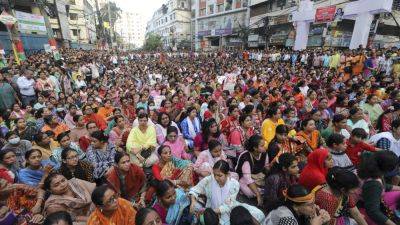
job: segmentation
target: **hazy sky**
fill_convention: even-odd
[[[135,12],[139,12],[143,14],[147,21],[150,19],[153,13],[156,9],[160,8],[163,3],[168,1],[166,0],[112,0],[116,2],[118,2],[117,3],[121,9],[130,11]]]

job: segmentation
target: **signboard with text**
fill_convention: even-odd
[[[47,32],[45,23],[44,18],[43,16],[34,14],[27,13],[19,11],[15,11],[15,15],[17,20],[18,20],[18,25],[19,31],[26,33],[32,33],[32,32],[45,34]]]
[[[334,4],[333,6],[321,7],[316,9],[315,19],[315,23],[322,23],[331,22],[334,20],[336,12],[336,7]]]

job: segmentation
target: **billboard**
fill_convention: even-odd
[[[336,12],[336,7],[334,4],[333,6],[321,7],[316,9],[315,19],[315,23],[322,23],[331,22],[334,20]]]
[[[20,32],[25,33],[33,33],[33,32],[41,34],[46,34],[47,32],[44,17],[40,15],[32,14],[19,11],[15,11],[15,16],[18,21],[18,28]]]

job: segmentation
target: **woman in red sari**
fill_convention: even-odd
[[[143,169],[130,162],[130,158],[128,154],[124,152],[116,152],[114,159],[115,159],[115,164],[107,175],[107,180],[110,185],[119,193],[121,197],[141,207],[145,206],[144,198],[145,200],[145,175]]]
[[[184,160],[176,158],[172,156],[170,147],[162,145],[158,149],[158,154],[160,159],[159,163],[153,165],[152,170],[154,178],[160,181],[165,180],[165,179],[170,180],[173,184],[177,186],[188,187],[192,186],[194,184],[193,173],[193,168],[191,162],[188,160]]]

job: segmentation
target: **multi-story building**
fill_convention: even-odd
[[[248,43],[250,47],[264,47],[267,42],[270,46],[291,47],[294,45],[296,24],[292,20],[292,14],[299,9],[300,0],[251,0],[250,5],[250,20],[249,25],[253,32],[249,36]],[[313,0],[313,8],[315,10],[332,6],[336,11],[334,20],[329,22],[318,22],[312,21],[310,25],[307,46],[310,47],[349,47],[355,25],[355,16],[351,17],[341,17],[340,15],[344,10],[347,4],[356,1],[344,0],[332,0],[328,1],[322,0]],[[371,28],[369,44],[379,47],[396,45],[399,41],[400,28],[396,26],[394,19],[387,13],[376,14],[372,24],[377,26]],[[398,22],[400,19],[400,0],[393,0],[392,14],[396,17]]]
[[[169,1],[162,5],[159,9],[155,11],[151,19],[147,24],[146,30],[146,34],[154,33],[160,35],[162,38],[164,48],[178,48],[184,44],[182,43],[190,43],[191,35],[191,23],[190,0],[167,0]]]
[[[248,28],[249,15],[248,4],[248,0],[194,0],[192,3],[192,24],[194,27],[193,31],[195,50],[203,49],[201,50],[207,50],[225,47],[241,47],[243,43],[242,42],[241,33],[245,33]]]
[[[80,44],[94,44],[96,40],[95,13],[94,7],[86,0],[69,0],[69,23],[71,38],[73,42]]]
[[[142,47],[145,37],[146,27],[146,23],[144,15],[138,12],[123,11],[121,14],[121,18],[116,22],[116,31],[121,37],[125,46],[130,46],[127,48],[135,48]]]

